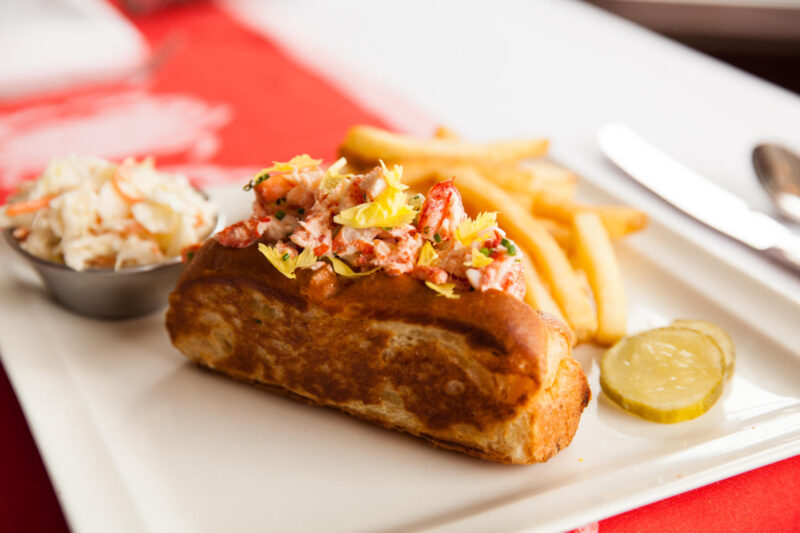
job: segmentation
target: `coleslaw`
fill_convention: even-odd
[[[216,207],[191,185],[185,176],[158,171],[152,158],[137,161],[130,157],[119,164],[99,158],[74,155],[52,159],[38,179],[19,184],[18,191],[0,210],[0,227],[13,229],[13,234],[24,250],[40,258],[64,264],[77,271],[93,268],[122,268],[157,263],[180,255],[184,248],[196,244],[209,235],[215,224],[217,213]]]

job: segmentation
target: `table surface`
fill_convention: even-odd
[[[444,123],[472,138],[485,139],[541,134],[553,139],[553,154],[581,172],[607,164],[593,141],[599,125],[612,120],[626,122],[677,158],[765,211],[770,211],[768,200],[757,184],[749,163],[750,147],[766,138],[800,150],[800,101],[798,97],[582,3],[562,0],[512,1],[494,3],[410,1],[399,5],[347,0],[331,4],[297,0],[283,3],[227,0],[218,9],[206,5],[178,7],[136,22],[153,46],[170,34],[169,24],[200,17],[213,29],[212,18],[231,17],[225,24],[249,26],[254,35],[235,28],[241,46],[253,46],[258,33],[278,44],[280,51],[265,42],[259,45],[315,73],[307,83],[324,84],[353,103],[337,100],[336,119],[381,122],[412,132],[427,133],[433,123]],[[775,530],[786,530],[800,521],[800,504],[790,496],[800,490],[800,461],[795,458],[601,522],[600,530],[640,530],[648,522],[673,520],[683,514],[722,509],[744,529],[755,531],[770,514]],[[25,524],[44,531],[66,528],[22,420],[6,383],[0,381],[2,425],[16,430],[8,444],[14,455],[0,463],[5,479],[26,479],[12,490],[9,483],[0,493],[0,524]],[[631,203],[668,219],[717,252],[726,255],[800,303],[800,278],[674,212],[630,181],[621,178],[614,182],[615,191]],[[258,165],[256,142],[231,133],[239,148],[223,148],[215,160],[224,164]],[[214,54],[237,39],[217,30],[188,39],[213,62],[224,56]],[[745,515],[735,505],[738,498],[760,499],[769,515]],[[310,141],[332,153],[332,141],[342,135],[339,123]],[[168,68],[164,89],[180,86],[179,75]],[[0,104],[0,117],[33,103]],[[226,96],[212,84],[209,97],[220,99]],[[278,151],[294,150],[293,143],[284,140]],[[259,127],[253,118],[248,135]]]

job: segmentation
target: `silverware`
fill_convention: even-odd
[[[638,182],[657,194],[677,208],[718,231],[799,271],[800,267],[800,238],[785,226],[771,217],[753,210],[741,199],[693,171],[641,138],[629,128],[621,124],[613,123],[601,127],[597,139],[601,150],[618,166]]]
[[[786,148],[772,144],[760,144],[753,149],[752,156],[752,162],[760,183],[768,193],[781,214],[786,218],[795,222],[800,222],[800,157]]]

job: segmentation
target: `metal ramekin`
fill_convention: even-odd
[[[5,229],[2,233],[9,246],[28,262],[39,275],[47,292],[63,307],[81,314],[99,318],[120,319],[141,316],[161,309],[167,305],[167,296],[175,285],[184,267],[179,256],[159,263],[126,268],[120,270],[108,269],[91,269],[77,271],[65,265],[40,258],[31,254],[22,248],[10,229]],[[210,235],[217,232],[223,225],[222,216],[218,213],[216,224]]]

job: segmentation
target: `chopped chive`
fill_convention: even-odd
[[[422,231],[423,233],[427,233],[428,232],[430,228],[429,226],[425,226]]]
[[[439,233],[435,233],[433,237],[435,242],[438,243],[440,243],[442,240],[441,235],[440,237]]]
[[[501,239],[501,245],[505,247],[507,250],[509,256],[514,256],[517,254],[517,250],[515,245],[510,241],[506,238]]]
[[[391,231],[392,228],[390,227],[383,227],[382,229],[385,231]]]
[[[285,261],[287,261],[288,260],[290,256],[288,252],[286,253],[284,253],[283,257],[282,255],[282,260]]]
[[[490,252],[488,248],[486,247],[481,247],[479,250],[479,252],[488,257],[490,254]]]
[[[262,174],[259,174],[247,183],[243,188],[246,192],[250,190],[270,177],[270,173],[266,173]]]
[[[279,221],[283,219],[285,216],[286,215],[284,211],[282,210],[278,210],[275,214],[275,216]]]
[[[297,214],[303,215],[305,210],[301,207],[302,208],[298,208],[297,212],[299,213]]]

